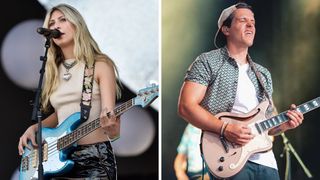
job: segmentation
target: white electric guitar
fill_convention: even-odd
[[[246,125],[251,128],[252,134],[256,136],[248,144],[241,146],[231,143],[224,139],[220,139],[220,135],[207,131],[203,131],[201,139],[201,149],[206,163],[210,172],[215,176],[219,178],[228,178],[238,173],[244,166],[250,156],[255,153],[270,150],[272,147],[272,141],[268,135],[268,130],[287,122],[289,119],[286,114],[287,111],[268,119],[264,116],[268,106],[268,101],[264,101],[258,105],[255,109],[246,114],[241,115],[227,112],[219,113],[215,116],[225,122],[232,124],[241,124]],[[320,105],[320,97],[318,97],[299,106],[298,106],[296,110],[302,113],[306,113],[319,107]]]

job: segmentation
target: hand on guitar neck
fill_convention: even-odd
[[[304,117],[302,113],[296,110],[296,105],[294,104],[292,104],[290,109],[287,113],[287,116],[291,119],[286,123],[284,124],[285,128],[285,130],[293,129],[297,127],[301,124],[302,124]]]
[[[289,120],[281,125],[270,130],[269,131],[269,135],[279,135],[281,133],[286,131],[290,129],[293,129],[299,126],[303,122],[304,118],[303,113],[295,109],[297,108],[295,104],[291,104],[290,108],[291,109],[287,111],[286,115],[289,119]]]
[[[120,131],[120,115],[118,116],[115,115],[114,111],[110,111],[106,108],[104,108],[101,113],[100,116],[100,124],[103,129],[105,129],[105,133],[107,134],[110,139],[114,139],[118,137],[119,137]]]

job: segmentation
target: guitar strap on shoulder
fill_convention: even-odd
[[[248,59],[247,57],[249,63],[253,70],[259,82],[263,89],[263,91],[265,95],[269,102],[269,103],[266,114],[267,116],[267,117],[272,115],[273,109],[273,105],[272,100],[266,89],[264,84],[261,78],[261,74],[260,73],[257,69],[250,57],[248,55]]]
[[[89,117],[91,108],[92,90],[93,88],[94,70],[95,64],[93,64],[90,68],[87,63],[86,63],[84,71],[83,84],[82,92],[82,96],[80,105],[81,109],[81,119],[82,121],[86,121]]]

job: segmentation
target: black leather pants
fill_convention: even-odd
[[[75,162],[74,168],[62,177],[56,177],[52,179],[75,179],[73,178],[80,179],[92,179],[96,180],[100,179],[107,180],[117,180],[117,172],[115,159],[111,145],[109,141],[100,143],[88,145],[81,145],[77,146],[73,153],[70,154],[70,159]]]

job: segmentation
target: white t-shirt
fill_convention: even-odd
[[[256,93],[255,88],[251,80],[250,80],[247,72],[249,67],[249,63],[241,65],[238,64],[239,70],[238,82],[236,96],[234,105],[231,112],[234,113],[241,113],[241,114],[250,112],[253,109],[259,104]],[[277,164],[274,155],[273,151],[266,151],[268,152],[256,153],[254,154],[249,157],[249,161],[276,169],[277,169]]]

